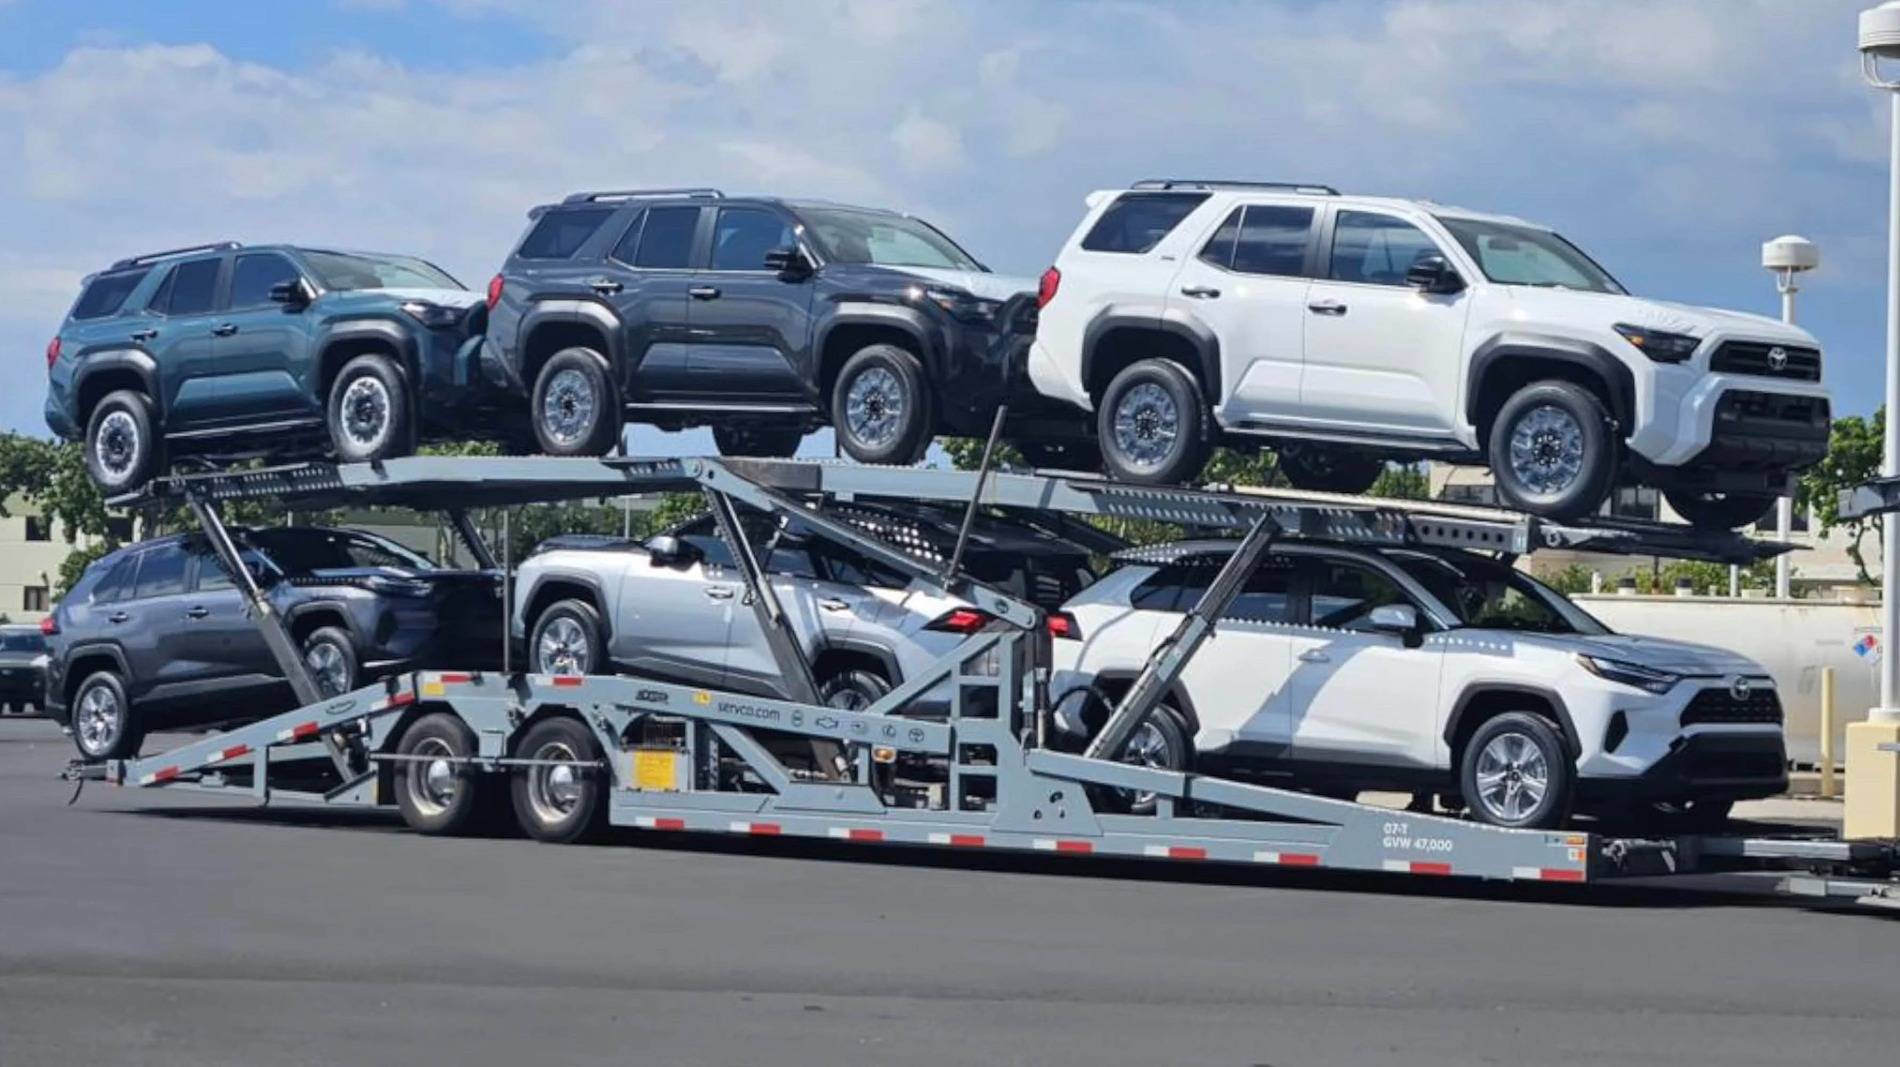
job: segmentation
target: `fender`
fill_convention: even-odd
[[[1111,331],[1120,328],[1157,330],[1183,338],[1194,348],[1199,361],[1199,371],[1209,405],[1218,408],[1225,394],[1222,382],[1219,339],[1208,326],[1182,309],[1162,308],[1151,310],[1124,305],[1107,307],[1085,327],[1083,342],[1082,380],[1086,383],[1093,381],[1095,359],[1099,341]]]
[[[1627,434],[1635,419],[1635,389],[1634,376],[1628,365],[1600,345],[1584,340],[1526,332],[1508,331],[1493,336],[1475,349],[1469,365],[1465,390],[1465,418],[1472,427],[1478,427],[1483,384],[1495,369],[1518,360],[1556,361],[1584,368],[1605,382],[1610,394],[1612,415]]]
[[[576,570],[549,570],[537,574],[527,587],[526,596],[520,596],[516,603],[531,606],[544,587],[553,583],[577,585],[590,591],[601,616],[601,623],[605,638],[612,639],[612,618],[611,601],[599,576],[588,572]],[[510,608],[511,634],[518,625],[524,638],[531,621]]]
[[[847,301],[837,304],[833,313],[825,319],[815,340],[815,352],[827,353],[832,332],[839,327],[857,325],[874,325],[895,328],[908,335],[923,359],[927,373],[933,381],[940,380],[942,358],[939,345],[931,339],[937,334],[934,325],[917,309],[901,305],[862,301]]]
[[[1517,693],[1540,698],[1553,709],[1559,720],[1561,734],[1573,761],[1581,754],[1580,738],[1573,720],[1561,695],[1554,690],[1534,685],[1519,683],[1480,683],[1463,692],[1448,717],[1442,738],[1449,748],[1458,734],[1470,705],[1479,696],[1497,693]]]
[[[336,599],[314,599],[299,602],[284,612],[285,621],[288,627],[294,629],[296,622],[314,613],[338,616],[342,621],[342,626],[349,634],[353,642],[359,649],[366,644],[364,637],[360,632],[355,617],[344,602]]]
[[[69,710],[65,690],[81,680],[71,669],[73,664],[85,658],[103,656],[111,660],[115,670],[126,686],[128,698],[133,698],[141,688],[137,686],[121,649],[116,643],[105,641],[91,641],[71,647],[58,659],[56,671],[52,662],[48,667],[48,702]],[[58,692],[53,691],[52,678],[56,674],[59,680]]]
[[[517,325],[515,354],[517,373],[523,369],[522,360],[526,341],[538,327],[550,323],[591,325],[605,337],[610,365],[621,366],[624,355],[623,325],[617,313],[604,304],[592,300],[562,298],[540,300],[532,303]]]
[[[368,339],[387,344],[397,352],[399,364],[413,383],[418,377],[418,350],[414,334],[396,322],[378,318],[341,319],[324,327],[316,344],[319,379],[326,368],[330,352],[339,342]]]
[[[1198,713],[1191,698],[1178,682],[1169,691],[1167,700],[1181,711],[1187,720],[1189,745],[1201,729]],[[1098,688],[1112,688],[1119,684],[1125,687],[1134,681],[1140,672],[1131,670],[1112,669],[1099,672],[1092,676],[1087,683]],[[1062,694],[1051,693],[1051,701],[1058,699]]]
[[[878,645],[849,637],[834,638],[821,634],[811,650],[813,663],[827,652],[841,652],[867,656],[875,660],[880,664],[886,679],[894,687],[903,685],[904,677],[896,657],[887,649]]]
[[[121,348],[85,353],[73,377],[72,395],[75,399],[84,394],[87,381],[102,373],[113,371],[129,371],[138,377],[162,425],[164,405],[156,361],[145,351],[135,348]],[[83,434],[87,412],[81,410],[72,413]]]

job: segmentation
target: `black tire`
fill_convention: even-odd
[[[1698,529],[1731,530],[1750,525],[1760,520],[1775,506],[1777,497],[1765,494],[1707,493],[1676,490],[1663,493],[1671,508]]]
[[[543,453],[560,456],[596,456],[608,454],[621,440],[623,407],[605,358],[590,348],[574,347],[557,352],[542,367],[533,386],[531,416],[536,441]]]
[[[845,361],[833,386],[831,402],[832,423],[840,448],[853,459],[861,463],[906,466],[922,459],[934,436],[934,406],[930,386],[923,367],[915,355],[892,344],[874,344],[859,350]]]
[[[108,394],[95,406],[88,420],[85,442],[85,460],[88,472],[107,496],[130,492],[160,473],[159,444],[151,402],[144,394],[131,390],[119,390]]]
[[[819,701],[827,706],[850,710],[862,710],[889,693],[893,687],[886,679],[871,671],[860,669],[846,669],[834,673],[819,682]]]
[[[318,628],[305,637],[301,650],[305,665],[323,696],[327,698],[353,691],[361,685],[360,665],[350,635],[338,627],[327,626]]]
[[[721,456],[738,457],[788,458],[795,455],[804,437],[804,430],[794,427],[769,427],[715,426],[712,431],[716,446]]]
[[[1380,458],[1319,447],[1299,447],[1282,450],[1278,456],[1279,468],[1294,488],[1307,491],[1347,494],[1360,494],[1366,492],[1384,470],[1385,462]]]
[[[604,766],[582,768],[529,766],[516,768],[512,774],[511,791],[515,817],[522,830],[536,840],[553,843],[575,843],[596,834],[606,823],[608,780]],[[542,720],[526,732],[516,750],[517,757],[529,759],[598,762],[601,754],[595,738],[584,724],[566,715]]]
[[[340,462],[370,462],[407,455],[415,451],[416,435],[408,384],[398,365],[386,355],[368,354],[355,357],[343,366],[332,384],[326,404],[326,423],[333,448]]]
[[[1095,441],[1067,441],[1063,442],[1021,442],[1015,446],[1027,463],[1033,468],[1088,472],[1102,471],[1103,461],[1102,450]]]
[[[1473,816],[1484,823],[1512,828],[1547,829],[1561,827],[1569,817],[1574,793],[1575,769],[1558,727],[1541,716],[1527,712],[1506,712],[1479,724],[1459,755],[1460,789]],[[1486,774],[1490,791],[1480,787],[1479,774]],[[1533,788],[1541,771],[1543,787],[1540,795]]]
[[[587,601],[566,598],[551,605],[534,621],[526,651],[526,662],[531,672],[542,674],[581,675],[601,673],[606,660],[605,629],[598,611]]]
[[[74,743],[83,758],[93,761],[129,758],[138,752],[143,739],[143,728],[139,715],[129,699],[123,681],[113,671],[98,671],[86,677],[74,691],[69,707],[70,721]]]
[[[1568,381],[1548,380],[1527,385],[1509,397],[1497,414],[1489,436],[1488,457],[1500,498],[1509,506],[1560,521],[1574,520],[1597,510],[1612,490],[1617,470],[1617,444],[1612,433],[1610,419],[1601,401],[1584,387]]]
[[[399,760],[394,771],[394,788],[398,808],[406,824],[418,832],[433,835],[458,835],[476,831],[491,808],[484,796],[490,791],[486,775],[466,763],[455,761],[476,755],[476,738],[461,718],[446,712],[434,712],[417,719],[403,734],[396,750],[401,756],[444,757],[439,765],[425,758]]]
[[[1164,704],[1157,707],[1131,737],[1118,758],[1121,762],[1158,769],[1180,772],[1189,771],[1193,764],[1192,740],[1185,718],[1174,707]],[[1152,793],[1116,789],[1113,800],[1116,806],[1130,814],[1151,815],[1158,809],[1158,796]]]
[[[1718,832],[1729,824],[1735,802],[1732,798],[1706,798],[1683,802],[1651,804],[1637,813],[1645,828],[1653,827],[1684,832]]]
[[[1209,454],[1207,406],[1196,380],[1178,364],[1164,359],[1146,359],[1133,364],[1116,375],[1100,399],[1097,434],[1106,471],[1113,479],[1142,484],[1183,484],[1199,476]]]

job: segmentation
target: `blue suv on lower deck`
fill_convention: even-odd
[[[333,452],[339,459],[361,461],[403,454],[425,439],[466,435],[469,428],[505,426],[487,415],[476,362],[487,307],[445,271],[414,257],[279,245],[246,247],[227,242],[127,258],[90,277],[47,352],[49,383],[45,412],[49,427],[64,439],[84,441],[89,472],[109,494],[128,492],[182,458],[301,457]]]
[[[489,324],[482,357],[494,385],[529,401],[529,416],[541,450],[556,455],[603,454],[618,444],[627,419],[670,429],[709,425],[722,454],[792,456],[806,431],[831,423],[845,452],[862,462],[909,464],[921,457],[935,433],[982,434],[1015,385],[1010,362],[1017,309],[1034,310],[1035,280],[995,275],[941,231],[914,216],[837,204],[725,196],[714,189],[578,193],[530,212],[531,225],[488,288]]]

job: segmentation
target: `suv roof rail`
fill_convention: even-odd
[[[148,253],[119,260],[113,263],[107,270],[120,270],[152,263],[162,259],[203,251],[222,251],[242,247],[240,243],[235,241],[222,241],[186,246]]]
[[[1327,185],[1317,183],[1260,181],[1217,179],[1146,179],[1133,183],[1132,189],[1170,190],[1177,189],[1279,189],[1321,195],[1341,196],[1337,189]]]
[[[654,197],[678,196],[713,199],[723,199],[725,194],[717,188],[705,187],[684,187],[680,188],[664,188],[596,191],[574,193],[564,198],[562,203],[567,204]]]

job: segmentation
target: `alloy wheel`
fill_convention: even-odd
[[[586,673],[591,663],[591,643],[585,628],[577,620],[564,616],[551,620],[542,630],[536,649],[536,666],[538,673],[554,675],[576,675]]]
[[[1521,733],[1505,732],[1491,739],[1480,753],[1475,774],[1478,791],[1477,801],[1498,821],[1509,823],[1519,822],[1541,805],[1550,788],[1550,770],[1542,750],[1533,739]]]
[[[305,649],[304,662],[320,693],[326,697],[338,696],[348,691],[348,667],[342,650],[327,641],[321,641]]]
[[[340,402],[344,432],[354,445],[365,452],[373,451],[383,444],[390,430],[392,404],[389,391],[384,382],[372,375],[363,375],[350,382]]]
[[[117,481],[128,475],[136,463],[141,444],[137,423],[130,413],[120,410],[115,410],[107,414],[101,422],[93,444],[98,467]]]
[[[548,437],[564,447],[576,445],[587,436],[597,417],[598,403],[588,378],[581,370],[570,367],[557,372],[549,382],[542,401],[542,423]]]
[[[847,392],[845,405],[847,424],[853,436],[863,445],[874,448],[884,447],[897,437],[904,415],[904,398],[901,384],[894,373],[882,366],[873,366],[854,377]]]
[[[1563,493],[1582,475],[1584,464],[1584,428],[1572,412],[1553,404],[1542,404],[1528,410],[1512,428],[1509,451],[1510,471],[1522,484],[1539,495],[1553,496]]]
[[[1112,431],[1117,449],[1134,466],[1147,468],[1159,467],[1165,462],[1181,432],[1180,413],[1173,398],[1165,388],[1152,382],[1140,382],[1120,397],[1113,413]]]
[[[98,685],[87,690],[81,697],[73,718],[81,749],[92,755],[101,755],[110,751],[117,743],[124,730],[124,710],[116,694],[106,685]]]

